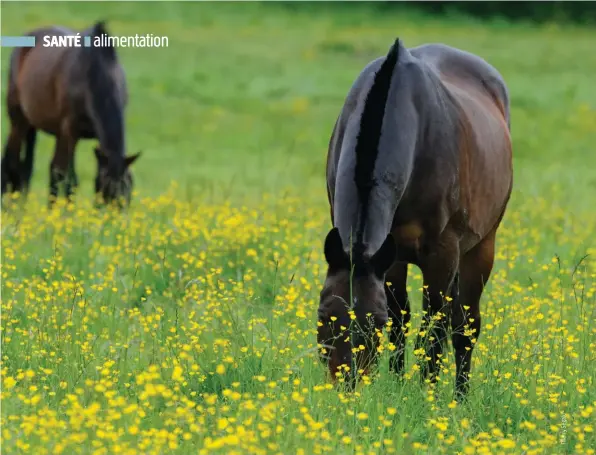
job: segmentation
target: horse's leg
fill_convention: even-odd
[[[455,351],[456,367],[456,378],[455,391],[459,400],[464,397],[469,387],[469,374],[471,366],[471,360],[475,341],[479,337],[481,328],[480,299],[485,285],[489,278],[493,266],[496,228],[476,246],[462,257],[460,267],[459,298],[453,303],[451,316],[452,336],[452,343]]]
[[[423,259],[421,265],[424,283],[423,296],[423,308],[424,312],[421,330],[417,336],[416,349],[424,348],[425,359],[421,364],[422,379],[426,379],[430,373],[430,380],[435,382],[439,368],[438,361],[442,356],[447,334],[447,327],[450,313],[445,309],[450,306],[449,302],[445,297],[450,296],[452,285],[458,269],[459,259],[459,244],[458,239],[454,232],[446,230],[441,236],[438,242],[430,248],[429,252]]]
[[[8,191],[9,184],[12,192],[20,191],[21,187],[21,164],[20,157],[23,140],[25,136],[25,132],[21,126],[13,123],[10,127],[10,131],[5,146],[1,164],[1,195]]]
[[[24,192],[28,193],[30,188],[30,183],[33,171],[34,163],[34,155],[36,142],[37,132],[35,128],[31,126],[27,131],[25,141],[25,152],[26,152],[21,174],[22,175],[23,187]]]
[[[20,191],[22,187],[22,177],[21,154],[22,146],[29,128],[29,123],[22,110],[19,101],[18,91],[11,75],[9,75],[6,98],[6,105],[10,122],[10,128],[1,163],[1,195],[8,191],[9,185],[12,192]]]
[[[65,186],[66,190],[66,195],[69,200],[72,200],[72,195],[77,189],[79,184],[78,177],[76,173],[75,162],[75,150],[73,149],[72,155]]]
[[[65,127],[62,133],[57,136],[54,155],[50,165],[50,191],[49,206],[51,207],[57,198],[59,190],[59,186],[66,183],[76,141],[70,133]]]
[[[386,280],[390,285],[385,284],[388,306],[388,312],[392,322],[390,334],[390,341],[396,348],[390,360],[390,369],[399,375],[403,374],[406,342],[404,329],[406,325],[410,320],[410,306],[406,289],[407,277],[407,263],[395,263],[387,273]]]
[[[49,200],[49,206],[52,207],[58,196],[58,192],[60,183],[64,180],[64,175],[59,164],[65,160],[59,157],[62,153],[61,151],[64,147],[61,142],[65,141],[61,136],[57,136],[55,142],[54,155],[50,163],[50,174],[49,191],[50,195]]]

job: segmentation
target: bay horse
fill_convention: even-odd
[[[422,380],[436,381],[449,322],[456,367],[455,395],[459,401],[468,393],[472,353],[481,329],[480,298],[492,270],[495,253],[495,237],[511,195],[513,176],[509,97],[504,79],[495,68],[478,56],[443,44],[428,44],[408,49],[398,37],[387,54],[369,63],[353,83],[333,130],[327,155],[327,189],[333,227],[325,238],[324,253],[328,267],[320,297],[317,337],[322,360],[327,363],[330,374],[354,386],[357,372],[366,373],[376,362],[377,331],[391,321],[389,340],[396,348],[390,360],[390,369],[400,376],[404,368],[405,332],[411,313],[406,285],[408,264],[418,265],[423,275],[423,321],[415,346],[426,354],[420,365]]]
[[[36,29],[26,35],[36,37],[36,46],[31,48],[16,48],[11,55],[9,69],[7,96],[6,100],[10,122],[10,130],[1,163],[2,183],[2,195],[9,190],[28,192],[33,169],[37,129],[56,137],[55,150],[50,166],[50,206],[57,196],[59,187],[63,184],[65,194],[69,199],[78,185],[74,159],[76,144],[81,139],[99,139],[99,147],[94,148],[98,167],[95,182],[95,191],[106,202],[130,203],[133,182],[129,167],[141,155],[125,156],[125,137],[124,110],[128,100],[125,74],[113,46],[95,47],[43,47],[43,38],[78,34],[93,41],[95,37],[109,36],[104,22],[100,21],[79,33],[66,28],[55,26]],[[21,152],[24,144],[25,156],[21,161]]]

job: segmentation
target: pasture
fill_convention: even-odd
[[[391,10],[379,12],[366,5],[292,5],[241,3],[24,3],[2,5],[2,35],[17,35],[48,23],[83,28],[104,17],[113,35],[155,34],[169,37],[168,48],[119,48],[118,52],[127,74],[130,96],[126,119],[128,152],[144,151],[134,168],[135,192],[130,210],[125,215],[92,208],[92,193],[95,164],[92,141],[80,142],[75,159],[81,183],[75,203],[47,210],[48,170],[54,140],[43,134],[38,142],[32,193],[23,211],[9,203],[2,214],[1,435],[2,453],[71,454],[403,454],[452,453],[594,454],[596,443],[596,242],[596,111],[594,29],[549,24],[541,27],[435,18]],[[483,329],[475,350],[469,401],[459,405],[452,400],[454,369],[450,346],[437,385],[420,384],[413,345],[422,312],[420,271],[412,266],[408,283],[414,319],[407,331],[406,375],[401,382],[391,376],[386,363],[393,347],[384,336],[381,341],[382,361],[378,377],[366,378],[354,394],[335,390],[325,378],[326,368],[317,360],[316,313],[324,273],[323,240],[330,227],[325,181],[326,149],[333,125],[353,80],[369,61],[385,53],[397,35],[410,47],[427,42],[442,42],[477,53],[495,66],[507,81],[511,95],[514,157],[514,191],[499,234],[496,265],[482,301]],[[2,49],[3,104],[9,51]],[[3,105],[2,142],[8,124]]]

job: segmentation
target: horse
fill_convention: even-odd
[[[57,26],[36,29],[26,35],[36,37],[36,47],[16,49],[11,53],[6,101],[10,122],[10,130],[1,163],[2,183],[2,195],[8,191],[28,193],[32,174],[37,130],[41,130],[56,137],[55,150],[50,166],[50,207],[58,195],[59,186],[64,185],[64,193],[69,200],[78,185],[74,158],[77,142],[81,139],[97,139],[100,145],[94,149],[98,167],[95,182],[95,192],[107,203],[116,202],[122,207],[122,201],[130,204],[133,182],[129,167],[140,156],[140,152],[131,156],[125,156],[124,112],[128,99],[125,74],[112,43],[105,39],[109,35],[104,22],[100,21],[80,32]],[[80,43],[87,39],[93,44],[95,37],[103,37],[108,46],[54,47],[43,47],[44,42],[55,37],[76,35],[81,35]],[[21,150],[24,143],[25,157],[21,161]]]
[[[332,228],[325,237],[324,248],[327,270],[319,301],[317,339],[321,361],[326,363],[333,380],[354,388],[360,374],[366,374],[377,365],[380,331],[388,327],[390,341],[395,349],[390,357],[390,370],[401,378],[404,368],[405,330],[410,324],[411,310],[406,286],[409,263],[419,267],[423,276],[423,321],[416,340],[416,349],[426,354],[420,362],[421,382],[436,382],[450,324],[456,371],[454,394],[459,401],[468,395],[472,354],[481,329],[480,299],[493,267],[496,235],[510,198],[513,182],[513,173],[509,97],[505,81],[496,69],[479,56],[444,44],[426,44],[408,49],[397,37],[387,54],[372,61],[363,69],[351,87],[332,131],[327,154],[327,195],[330,208]]]

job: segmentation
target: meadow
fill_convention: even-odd
[[[17,35],[41,25],[58,24],[81,29],[104,17],[113,35],[150,34],[169,36],[169,48],[119,48],[128,79],[127,142],[130,154],[142,148],[143,156],[134,164],[135,192],[131,209],[123,214],[93,208],[92,189],[95,165],[91,141],[80,142],[76,159],[81,186],[74,205],[62,202],[50,212],[46,206],[48,171],[54,140],[43,135],[38,142],[33,189],[24,210],[5,200],[1,230],[1,446],[4,454],[293,454],[594,454],[596,410],[596,111],[594,29],[548,24],[483,23],[463,18],[433,18],[402,10],[379,11],[364,4],[186,3],[5,2],[2,6],[2,35]],[[381,339],[382,361],[377,377],[366,378],[354,394],[332,388],[317,357],[316,311],[325,268],[321,245],[330,226],[324,175],[327,143],[346,93],[359,72],[371,60],[385,53],[397,35],[409,46],[438,41],[478,53],[499,69],[508,83],[512,104],[512,133],[514,148],[514,192],[499,235],[496,265],[482,301],[483,329],[475,350],[469,400],[459,405],[452,398],[454,371],[450,348],[437,385],[420,384],[413,348],[421,313],[420,270],[411,266],[409,288],[414,318],[408,332],[406,376],[400,382],[388,372],[388,358],[393,348],[385,336]],[[2,97],[4,101],[8,50],[2,49]],[[6,139],[8,120],[2,108],[2,141]]]

